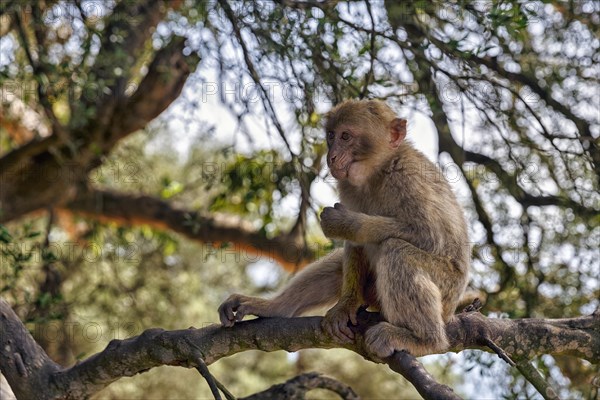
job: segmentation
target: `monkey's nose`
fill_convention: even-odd
[[[337,156],[333,155],[335,156],[331,156],[330,159],[330,164],[333,164],[337,158]]]

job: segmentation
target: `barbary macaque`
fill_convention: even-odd
[[[467,285],[470,257],[467,229],[463,213],[449,185],[438,168],[406,140],[406,120],[398,118],[384,102],[373,100],[348,100],[333,108],[326,116],[327,164],[338,183],[340,202],[324,209],[321,215],[321,226],[326,236],[345,240],[344,248],[335,250],[298,273],[283,290],[272,299],[262,299],[236,294],[230,296],[218,309],[223,326],[231,326],[246,315],[265,317],[289,317],[301,315],[315,308],[337,304],[327,312],[323,320],[324,330],[344,341],[354,340],[354,335],[347,322],[356,323],[356,314],[361,305],[380,310],[385,321],[367,329],[364,343],[373,355],[382,359],[401,349],[417,356],[444,351],[449,347],[444,325],[452,316]]]

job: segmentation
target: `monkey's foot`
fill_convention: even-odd
[[[234,294],[221,304],[218,310],[220,320],[223,326],[230,327],[234,325],[236,321],[241,321],[246,315],[267,316],[260,312],[265,308],[260,306],[266,300],[238,294]]]
[[[395,351],[408,350],[406,344],[402,339],[405,334],[404,330],[393,325],[387,322],[380,322],[380,323],[368,329],[365,334],[365,343],[367,351],[379,359],[382,360],[392,355]]]
[[[336,305],[327,312],[323,319],[321,324],[323,329],[330,335],[342,341],[347,343],[354,340],[354,333],[348,325],[349,320],[353,325],[357,325],[357,312],[360,305],[356,305],[352,302],[347,302],[340,300]]]

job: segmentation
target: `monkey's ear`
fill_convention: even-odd
[[[395,118],[390,125],[390,146],[393,148],[397,148],[406,137],[406,126],[407,122],[405,119]]]

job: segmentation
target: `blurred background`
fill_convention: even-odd
[[[336,202],[335,182],[325,168],[322,114],[345,98],[381,98],[409,122],[408,139],[439,166],[465,208],[473,249],[471,289],[484,293],[484,314],[496,317],[571,317],[591,313],[599,305],[600,177],[600,3],[592,1],[415,1],[411,2],[269,1],[4,1],[0,5],[0,203],[1,241],[0,290],[42,346],[56,362],[68,365],[102,350],[111,339],[134,336],[149,328],[179,329],[216,323],[218,304],[233,292],[269,297],[296,271],[341,243],[330,243],[322,234],[317,219],[320,209]],[[212,364],[211,372],[237,396],[250,395],[305,371],[317,370],[348,383],[364,398],[418,398],[412,386],[385,366],[373,364],[346,350],[303,350],[293,354],[246,352]],[[496,356],[472,350],[423,358],[424,364],[435,376],[469,398],[541,398],[530,385]],[[131,378],[123,378],[96,395],[97,399],[208,398],[211,392],[196,371],[163,366]],[[576,358],[543,356],[534,361],[565,398],[593,398],[598,392],[591,383],[598,367]],[[331,398],[332,393],[313,391],[313,398]]]

